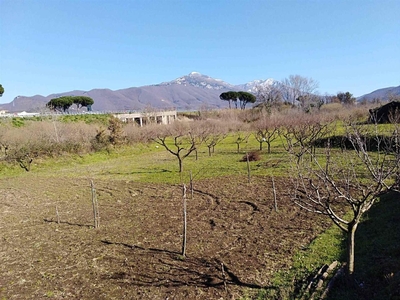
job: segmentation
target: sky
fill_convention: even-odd
[[[87,91],[97,88],[122,89],[170,81],[194,71],[234,84],[241,84],[258,79],[269,79],[282,80],[292,75],[299,75],[319,81],[319,94],[327,94],[349,91],[355,96],[360,96],[380,88],[400,86],[400,0],[178,0],[0,0],[0,82],[5,90],[0,103],[9,103],[17,96],[47,95],[75,90]]]

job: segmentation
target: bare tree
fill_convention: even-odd
[[[251,134],[252,133],[244,132],[246,131],[237,130],[235,134],[236,139],[235,140],[236,146],[237,144],[237,153],[241,152],[240,151],[240,145],[243,143],[247,143],[249,138]]]
[[[294,152],[294,147],[287,149],[297,157],[293,164],[295,168],[293,174],[297,175],[293,178],[294,190],[293,198],[296,204],[309,211],[328,216],[347,236],[347,271],[350,276],[354,271],[354,256],[355,234],[362,217],[374,204],[382,194],[392,190],[398,190],[400,174],[400,159],[398,143],[399,139],[399,132],[397,127],[393,132],[387,133],[380,132],[377,126],[373,128],[369,125],[357,125],[350,123],[345,127],[348,148],[343,150],[335,150],[330,147],[329,142],[322,153],[314,153],[309,147],[299,143],[295,146],[305,149]],[[308,153],[312,159],[298,159],[299,153]],[[350,208],[352,215],[347,218],[346,213]]]
[[[227,136],[226,127],[222,122],[215,120],[207,120],[203,125],[204,129],[203,133],[204,135],[203,139],[208,149],[209,156],[212,156],[212,153],[214,153],[215,147],[218,143],[222,142],[226,137]]]
[[[263,150],[263,143],[265,142],[266,143],[268,148],[267,149],[268,153],[271,153],[271,143],[279,136],[278,133],[279,125],[277,121],[272,115],[269,115],[263,114],[260,119],[253,123],[253,130],[255,131],[253,134],[256,139],[259,143],[259,151]]]
[[[269,110],[273,107],[279,105],[282,101],[282,96],[280,88],[280,83],[276,81],[272,82],[274,83],[269,84],[265,84],[256,86],[256,93],[257,103],[265,107]]]
[[[311,78],[304,77],[299,75],[290,75],[289,77],[284,79],[280,84],[280,88],[281,94],[283,101],[289,102],[294,106],[298,100],[302,97],[308,96],[315,93],[318,87],[318,82]]]
[[[293,116],[287,120],[285,126],[280,127],[280,133],[284,138],[284,145],[285,149],[296,156],[300,160],[306,152],[314,153],[315,149],[315,142],[319,139],[326,137],[328,133],[332,131],[333,127],[332,123],[317,116],[307,115],[300,113]]]
[[[156,135],[153,139],[155,142],[164,147],[164,148],[178,159],[179,167],[179,172],[182,173],[183,171],[183,160],[196,150],[201,144],[204,140],[204,136],[201,132],[203,129],[198,126],[197,127],[188,123],[178,122],[174,122],[173,124],[165,126],[160,126]]]

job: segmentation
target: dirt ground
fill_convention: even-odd
[[[123,180],[94,180],[100,208],[100,228],[94,230],[90,188],[88,180],[84,179],[37,176],[33,173],[22,177],[0,180],[0,299],[238,299],[244,295],[252,296],[261,288],[272,288],[271,279],[276,270],[289,269],[294,251],[305,246],[330,224],[328,220],[307,213],[292,204],[288,196],[287,183],[282,179],[274,179],[278,190],[278,212],[274,212],[274,206],[271,177],[253,177],[251,185],[247,183],[247,178],[232,177],[194,182],[194,193],[187,191],[188,232],[187,237],[187,258],[181,256],[182,238],[182,187],[178,185],[166,185],[146,184]]]

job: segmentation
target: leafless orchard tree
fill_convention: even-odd
[[[271,143],[278,137],[279,129],[279,124],[277,120],[273,115],[269,114],[263,114],[260,119],[253,123],[252,125],[255,139],[259,142],[259,151],[263,150],[263,143],[265,142],[267,145],[267,149],[268,153],[271,153]]]
[[[285,126],[280,127],[280,135],[284,137],[284,146],[286,150],[296,156],[299,162],[305,153],[309,152],[314,153],[315,151],[315,142],[319,139],[326,137],[330,131],[334,130],[332,122],[324,119],[320,116],[314,115],[309,115],[300,113],[290,117],[286,121]]]
[[[217,144],[221,142],[226,138],[227,134],[226,126],[220,121],[216,120],[209,120],[203,123],[204,128],[203,135],[204,133],[203,139],[205,143],[208,148],[208,153],[211,157],[213,152],[214,154],[215,147]]]
[[[167,151],[173,155],[178,159],[179,167],[179,172],[182,173],[183,171],[183,160],[196,150],[203,143],[204,139],[203,129],[195,123],[185,122],[175,122],[170,125],[160,125],[157,129],[157,131],[153,140],[160,145],[164,147]]]
[[[294,191],[293,198],[295,203],[308,211],[328,216],[347,236],[347,271],[350,276],[354,271],[354,256],[355,234],[362,217],[374,204],[379,198],[383,194],[393,190],[398,190],[400,177],[399,126],[395,124],[393,132],[387,133],[382,132],[378,126],[364,125],[356,125],[349,122],[345,128],[348,147],[342,150],[333,149],[329,144],[319,153],[315,153],[306,143],[299,143],[287,149],[295,158],[293,162],[294,169],[292,174],[297,174],[293,178]],[[302,159],[303,154],[308,154],[312,159]],[[351,217],[345,215],[351,209]],[[295,147],[303,149],[295,151]]]
[[[241,144],[246,143],[248,143],[248,140],[251,134],[252,133],[250,133],[246,131],[237,130],[234,135],[235,136],[235,140],[234,141],[237,146],[237,153],[241,152],[240,151]]]

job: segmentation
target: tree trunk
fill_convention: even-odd
[[[347,249],[348,273],[351,276],[354,272],[354,259],[355,255],[354,253],[355,239],[355,235],[358,224],[353,222],[348,225],[348,230],[347,235],[348,233],[347,242]]]
[[[183,163],[181,158],[179,157],[178,156],[179,166],[179,172],[182,173],[183,171]]]
[[[262,151],[263,149],[262,143],[264,142],[260,141],[259,143],[260,147],[259,145],[259,150]]]

